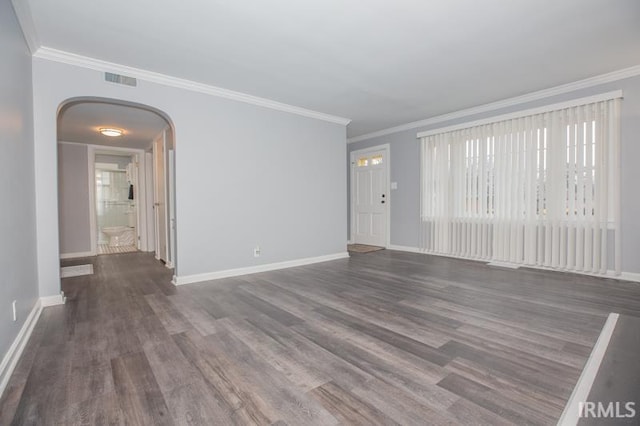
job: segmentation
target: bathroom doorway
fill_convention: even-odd
[[[137,197],[139,190],[139,153],[133,153],[106,151],[96,151],[93,157],[95,182],[94,193],[96,226],[91,232],[95,233],[97,254],[111,254],[135,252],[139,250],[141,238],[139,232],[141,219],[145,219],[143,214],[139,219]]]

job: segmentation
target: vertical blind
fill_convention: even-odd
[[[601,274],[613,269],[620,274],[619,197],[619,121],[620,99],[616,98],[436,133],[421,135],[421,248],[426,252],[470,258]]]

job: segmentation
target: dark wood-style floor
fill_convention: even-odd
[[[640,288],[638,284],[533,270],[506,270],[488,267],[480,263],[385,250],[368,254],[354,254],[350,259],[176,288],[170,284],[171,273],[148,254],[111,255],[82,260],[94,263],[95,275],[62,280],[68,304],[45,309],[0,404],[0,425],[9,424],[277,424],[281,425],[328,424],[556,424],[609,311],[640,317]]]

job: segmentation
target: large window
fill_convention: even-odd
[[[608,226],[617,229],[619,196],[619,96],[607,95],[609,99],[552,107],[548,109],[482,123],[420,134],[422,160],[422,248],[428,252],[605,274],[608,269],[619,269],[619,250],[615,250],[615,261],[609,262],[608,242],[613,238],[614,246],[620,237],[608,234]]]

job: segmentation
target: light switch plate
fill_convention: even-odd
[[[391,188],[392,190],[396,190],[398,187],[398,186],[397,182],[391,182]]]

